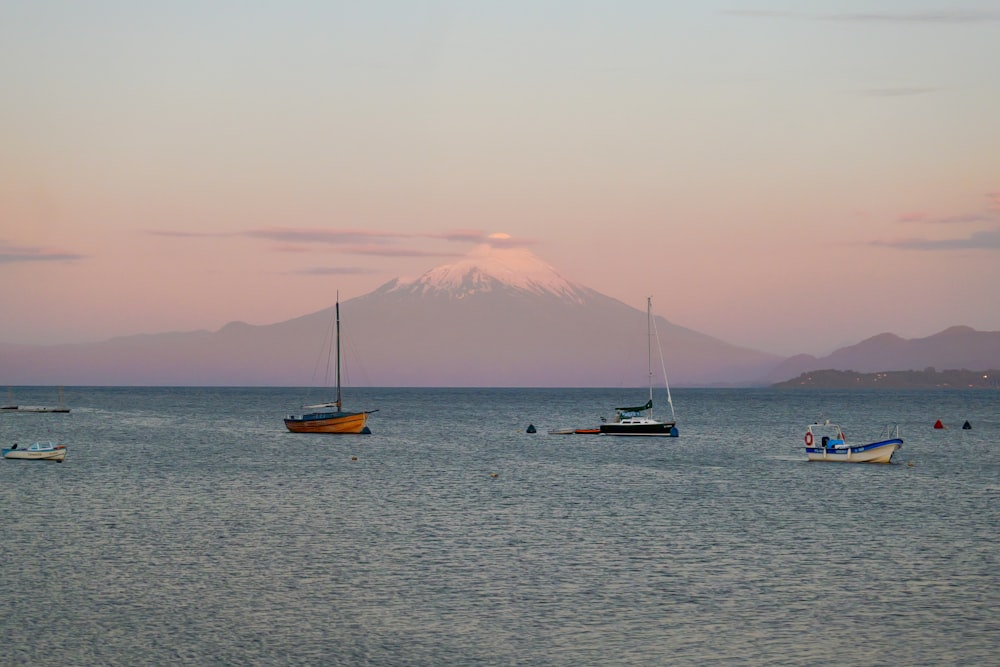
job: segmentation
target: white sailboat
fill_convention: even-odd
[[[652,315],[651,297],[647,297],[647,368],[649,392],[648,400],[645,405],[630,407],[615,407],[616,413],[614,422],[605,422],[600,425],[599,432],[604,435],[627,436],[647,436],[678,437],[679,433],[676,427],[676,420],[661,350],[660,359],[666,390],[667,400],[671,414],[671,420],[656,420],[653,415],[653,381],[652,358],[652,338],[656,335],[658,351],[659,342],[655,327],[655,321]]]

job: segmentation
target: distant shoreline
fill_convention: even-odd
[[[937,371],[933,367],[920,371],[886,371],[870,373],[862,373],[829,369],[806,372],[792,379],[770,385],[776,388],[808,388],[863,389],[880,388],[895,389],[908,388],[1000,389],[1000,370],[994,369],[981,371],[959,370],[949,370]]]

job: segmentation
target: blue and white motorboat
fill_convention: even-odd
[[[848,444],[844,433],[840,426],[827,420],[822,423],[815,423],[808,426],[804,437],[808,461],[850,462],[855,463],[890,463],[894,453],[902,447],[903,441],[899,436],[899,428],[897,424],[886,425],[877,439],[869,443],[856,445]]]
[[[16,442],[11,448],[2,448],[2,455],[4,459],[38,460],[53,461],[62,463],[65,458],[67,453],[67,448],[63,445],[59,445],[50,441],[48,442],[36,442],[24,448],[19,448]]]

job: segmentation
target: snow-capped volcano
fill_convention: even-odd
[[[474,294],[506,289],[519,290],[541,295],[552,295],[579,303],[584,301],[587,289],[568,280],[529,250],[522,248],[496,248],[486,243],[478,246],[457,262],[436,267],[413,279],[398,278],[382,288],[387,292],[398,292],[417,293],[426,295],[443,293],[453,298],[463,298]]]
[[[458,261],[432,268],[416,279],[393,279],[374,291],[340,303],[345,344],[348,385],[395,386],[477,386],[642,387],[648,382],[648,326],[646,312],[588,287],[569,281],[527,249],[503,247],[503,236],[496,235],[497,244],[480,246]],[[87,345],[41,347],[0,345],[0,371],[12,383],[228,385],[249,386],[263,384],[302,385],[315,371],[317,349],[331,324],[333,305],[313,313],[270,325],[229,324],[215,333],[199,332],[132,337]],[[666,296],[654,299],[658,335],[673,385],[751,382],[764,376],[779,360],[763,353],[737,347],[668,321],[672,305]],[[661,284],[646,287],[655,297],[669,288]]]

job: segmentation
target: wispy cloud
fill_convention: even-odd
[[[402,246],[400,241],[409,244],[418,239],[444,240],[449,242],[478,244],[485,243],[499,247],[529,246],[537,243],[535,239],[524,237],[516,237],[503,233],[493,233],[476,229],[457,229],[440,232],[421,232],[407,233],[373,230],[306,228],[286,228],[275,227],[244,231],[241,236],[290,243],[304,244],[319,243],[337,246],[337,251],[347,253],[392,256],[452,256],[456,253],[435,251]]]
[[[244,231],[240,235],[248,237],[284,242],[307,243],[321,243],[337,245],[364,243],[381,243],[400,238],[408,238],[412,235],[388,232],[348,229],[298,228],[286,228],[274,227]]]
[[[963,238],[939,239],[923,239],[915,238],[896,240],[885,240],[873,241],[870,245],[908,250],[919,250],[932,251],[972,249],[977,250],[1000,250],[1000,228],[975,232]]]
[[[798,12],[785,11],[781,10],[755,9],[739,9],[735,10],[723,10],[723,14],[731,16],[753,18],[802,19],[811,18],[810,15]]]
[[[30,262],[73,261],[87,258],[81,254],[49,251],[39,247],[27,246],[17,246],[0,243],[0,264],[10,264]]]
[[[267,227],[246,230],[235,233],[222,233],[156,230],[146,232],[153,235],[186,238],[201,238],[229,236],[256,239],[275,242],[274,251],[289,253],[308,253],[317,246],[327,247],[338,253],[345,254],[390,257],[455,257],[463,253],[426,247],[429,240],[468,244],[487,244],[497,247],[522,247],[537,244],[536,239],[525,237],[514,237],[505,233],[492,233],[479,229],[464,228],[448,230],[441,232],[407,232],[346,228],[288,227]]]
[[[490,233],[483,230],[463,229],[440,233],[424,235],[430,238],[439,238],[456,242],[465,242],[479,244],[487,244],[497,247],[525,247],[537,244],[537,239],[526,237],[515,237],[503,232],[496,232]]]
[[[859,92],[863,95],[874,97],[898,97],[922,95],[940,92],[943,88],[927,87],[888,87],[886,88],[878,88],[864,89]]]
[[[234,236],[233,233],[209,232],[195,232],[167,230],[147,230],[146,235],[182,238],[213,238]]]
[[[492,246],[500,248],[525,247],[533,245],[537,242],[535,239],[511,236],[505,233],[495,233],[489,235],[484,242]]]
[[[446,252],[422,249],[410,247],[382,245],[353,245],[339,247],[337,251],[346,254],[375,256],[392,257],[432,257],[453,256],[461,253]]]
[[[974,225],[981,226],[985,225],[991,228],[971,232],[966,236],[944,239],[911,238],[892,240],[874,240],[869,245],[909,250],[926,250],[930,251],[975,249],[982,250],[1000,250],[1000,192],[989,192],[984,195],[989,202],[985,211],[977,213],[937,216],[918,211],[912,211],[899,215],[895,221],[908,225],[919,224],[942,226]]]
[[[482,243],[489,234],[483,230],[469,229],[457,229],[439,233],[426,234],[425,236],[429,238],[436,238],[450,241],[461,242]]]
[[[946,224],[967,224],[974,223],[991,222],[995,220],[995,216],[980,214],[954,215],[955,216],[934,217],[921,213],[908,213],[900,216],[897,220],[898,222],[909,223]]]
[[[872,12],[815,14],[790,11],[763,9],[743,9],[741,10],[724,10],[724,14],[732,16],[760,19],[785,19],[844,22],[875,24],[965,24],[995,22],[1000,21],[1000,12],[985,10],[948,10],[917,12]]]
[[[362,267],[312,267],[296,271],[288,272],[294,275],[314,275],[318,276],[339,275],[360,275],[378,273],[375,270]]]
[[[981,10],[943,10],[941,11],[915,12],[880,12],[858,13],[837,13],[814,17],[821,20],[867,23],[919,23],[958,24],[979,23],[1000,21],[1000,12]]]

